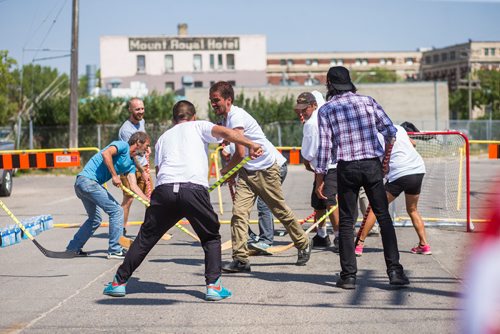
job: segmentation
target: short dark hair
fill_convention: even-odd
[[[187,120],[188,121],[192,119],[196,113],[196,111],[194,105],[190,102],[186,100],[179,100],[173,107],[173,119],[174,123],[177,123],[183,120]]]
[[[219,92],[222,97],[222,98],[226,99],[231,98],[231,101],[234,102],[234,90],[231,84],[225,81],[220,81],[211,86],[209,93],[211,94],[215,92]]]
[[[400,126],[404,128],[406,131],[407,132],[420,132],[420,131],[413,123],[405,121],[406,122],[401,123],[401,125]]]
[[[150,137],[144,132],[142,131],[138,131],[131,135],[131,136],[128,141],[128,143],[130,146],[137,143],[138,142],[142,144],[146,143],[146,141],[150,141]]]

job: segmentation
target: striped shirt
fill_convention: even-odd
[[[382,133],[386,143],[390,143],[396,135],[397,131],[390,119],[379,104],[372,97],[355,94],[350,91],[340,95],[335,95],[324,105],[320,109],[318,113],[318,119],[320,140],[316,173],[326,174],[328,170],[328,162],[351,161],[380,157],[384,155],[384,150],[377,138],[377,133]]]

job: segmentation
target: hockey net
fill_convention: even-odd
[[[467,137],[459,132],[447,131],[449,132],[429,132],[409,133],[410,137],[416,142],[416,149],[424,160],[426,169],[418,204],[418,210],[422,217],[426,226],[453,226],[466,227],[467,231],[473,231],[473,226],[470,219],[469,155],[469,143]],[[400,195],[391,205],[390,210],[396,225],[403,226],[412,226],[410,218],[406,211],[405,196]]]

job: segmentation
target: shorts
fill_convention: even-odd
[[[422,174],[415,174],[403,176],[391,182],[387,182],[385,185],[386,192],[389,192],[392,196],[397,197],[404,191],[405,194],[412,195],[419,195],[421,191],[422,182],[425,174],[421,173]]]
[[[142,173],[136,170],[135,174],[136,176],[137,184],[140,190],[145,194],[147,189],[147,185],[143,177],[142,178]],[[130,186],[129,182],[126,175],[120,175],[120,178],[123,185],[129,189],[131,189]],[[123,192],[123,196],[126,197],[132,197],[124,191]]]
[[[311,197],[311,205],[313,209],[318,210],[324,210],[328,208],[337,204],[336,196],[338,191],[337,188],[337,169],[336,168],[332,169],[329,169],[327,173],[324,178],[324,184],[323,193],[327,198],[326,200],[318,198],[315,192],[316,186],[316,182],[314,182]]]

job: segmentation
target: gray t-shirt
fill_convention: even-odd
[[[140,123],[136,125],[129,120],[125,121],[121,127],[119,131],[119,139],[123,141],[128,142],[130,138],[135,132],[140,131],[145,132],[145,123],[144,119],[138,122]],[[138,157],[138,161],[140,162],[141,166],[144,166],[148,164],[148,163],[147,159],[143,156],[144,157]]]

